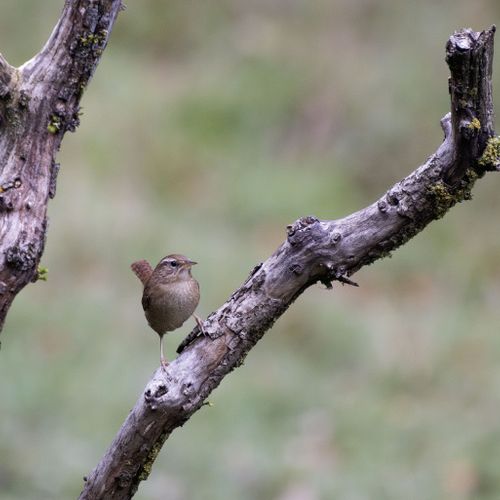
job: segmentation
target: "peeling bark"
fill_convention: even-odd
[[[493,139],[493,108],[491,86],[494,28],[480,33],[462,30],[451,36],[447,45],[447,60],[450,70],[451,112],[442,119],[445,141],[426,162],[406,178],[394,185],[375,203],[343,219],[322,221],[312,216],[303,217],[287,228],[287,239],[269,259],[255,267],[246,281],[219,309],[210,315],[204,324],[205,337],[195,328],[178,349],[180,355],[168,367],[166,373],[159,369],[148,384],[100,462],[86,480],[80,499],[129,499],[134,495],[140,482],[146,479],[163,444],[173,430],[186,422],[227,374],[242,363],[247,353],[299,295],[314,283],[321,282],[330,287],[333,280],[353,284],[349,277],[362,267],[386,256],[414,236],[432,221],[441,217],[456,203],[470,198],[470,191],[475,181],[487,171],[497,169],[500,157],[499,139]]]
[[[79,102],[105,48],[113,25],[121,5],[121,0],[67,0],[58,23],[45,46],[35,57],[18,68],[11,67],[0,54],[0,329],[2,328],[9,308],[16,295],[30,282],[38,280],[37,267],[44,249],[47,227],[47,207],[49,199],[55,196],[56,180],[59,166],[54,159],[66,131],[74,131],[79,123]]]

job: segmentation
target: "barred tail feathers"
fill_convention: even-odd
[[[150,264],[145,260],[141,260],[133,263],[130,266],[132,270],[140,280],[144,286],[151,276],[153,270]]]

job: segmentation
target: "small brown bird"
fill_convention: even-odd
[[[197,263],[180,254],[172,254],[163,258],[153,270],[150,264],[144,259],[131,264],[131,268],[144,285],[142,304],[148,324],[160,336],[160,359],[163,370],[168,363],[163,354],[163,336],[168,332],[179,328],[192,314],[202,332],[203,330],[201,320],[193,314],[199,302],[200,294],[198,281],[191,276],[191,267]]]

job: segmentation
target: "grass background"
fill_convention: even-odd
[[[50,203],[50,230],[42,264],[49,268],[49,281],[28,286],[14,302],[1,338],[0,365],[0,499],[74,499],[81,489],[83,476],[95,466],[158,363],[158,340],[146,325],[140,305],[140,285],[127,266],[143,257],[155,262],[167,253],[182,252],[200,262],[195,271],[203,289],[199,312],[203,317],[223,303],[256,263],[268,257],[285,237],[285,226],[303,214],[336,219],[368,204],[425,160],[441,142],[440,118],[449,110],[444,44],[455,29],[467,26],[480,30],[500,21],[500,4],[495,0],[452,0],[409,2],[394,0],[276,0],[197,2],[190,0],[131,0],[119,18],[105,54],[84,97],[81,127],[63,141],[57,197]],[[229,376],[211,397],[214,406],[198,412],[164,447],[148,481],[142,484],[136,499],[275,499],[280,500],[355,499],[496,499],[500,497],[500,359],[499,314],[500,286],[499,179],[492,173],[477,184],[472,201],[459,206],[389,258],[356,274],[360,289],[336,286],[331,292],[318,285],[305,293],[253,351],[243,367]],[[13,65],[21,64],[42,47],[58,16],[63,0],[4,0],[0,6],[0,50]],[[170,357],[192,324],[170,335],[166,343]],[[498,56],[494,84],[500,83]]]

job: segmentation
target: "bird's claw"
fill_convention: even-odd
[[[197,315],[193,315],[194,318],[200,331],[203,336],[208,336],[208,335],[204,329],[203,326],[203,322]]]
[[[166,369],[169,364],[169,363],[165,358],[161,358],[160,362],[161,366],[163,372],[166,372]]]

